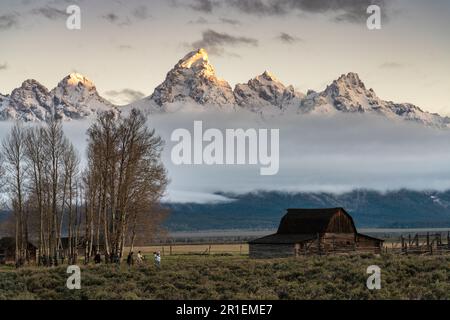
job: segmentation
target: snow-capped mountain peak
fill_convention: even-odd
[[[333,96],[333,97],[349,95],[363,95],[365,94],[370,96],[374,96],[374,95],[372,90],[367,90],[365,84],[361,80],[357,73],[348,73],[341,76],[325,89],[323,96]]]
[[[30,79],[23,82],[22,86],[12,91],[10,98],[14,104],[19,105],[23,108],[34,110],[40,109],[40,107],[47,109],[49,109],[51,105],[51,100],[50,93],[47,88],[37,81],[33,79]]]
[[[73,73],[66,77],[51,91],[37,81],[32,79],[24,81],[21,86],[13,91],[10,96],[0,97],[0,119],[5,120],[9,119],[26,121],[29,122],[44,121],[54,116],[65,120],[80,119],[88,117],[95,114],[99,111],[108,110],[116,110],[114,106],[101,97],[98,93],[93,82],[81,75]]]
[[[344,74],[340,76],[336,81],[335,79],[335,83],[342,84],[348,87],[358,88],[362,88],[365,89],[365,85],[364,84],[361,80],[358,74],[353,72],[349,72],[351,73]]]
[[[257,82],[261,84],[262,85],[275,85],[281,88],[285,88],[285,86],[276,78],[274,74],[268,71],[264,71],[264,73],[255,77],[254,79],[250,80],[250,82]]]
[[[24,81],[20,87],[13,90],[10,96],[5,96],[1,98],[0,107],[0,119],[11,119],[27,121],[42,121],[47,119],[49,115],[53,114],[52,103],[52,98],[50,93],[47,88],[35,80],[31,79]]]
[[[168,73],[164,82],[156,88],[150,99],[156,103],[160,107],[171,107],[168,105],[180,102],[223,107],[224,106],[231,106],[235,104],[235,99],[230,85],[225,81],[217,77],[214,68],[209,62],[208,53],[203,49],[199,49],[188,54]]]
[[[361,80],[358,74],[354,73],[350,73],[343,75],[336,80],[323,91],[320,95],[319,102],[316,109],[322,113],[328,113],[336,111],[351,112],[359,112],[378,111],[381,101],[372,90],[367,90],[365,85]]]
[[[330,114],[339,112],[350,113],[363,113],[380,115],[392,120],[407,120],[417,122],[429,126],[441,128],[448,127],[450,123],[450,119],[438,115],[425,112],[416,106],[406,103],[396,103],[380,99],[372,89],[367,89],[357,73],[349,73],[338,78],[321,93],[311,92],[302,102],[302,108],[305,113],[326,114]]]
[[[48,89],[40,83],[37,81],[33,79],[28,79],[23,82],[20,87],[16,89],[12,92],[11,96],[17,96],[21,93],[27,92],[27,93],[36,95],[43,94],[45,95],[48,94]]]
[[[274,74],[266,70],[267,71],[263,71],[265,72],[260,76],[258,77],[261,77],[269,81],[273,81],[278,82],[280,81],[274,76]]]
[[[91,80],[84,76],[80,74],[76,73],[71,73],[58,83],[57,87],[52,91],[62,96],[67,96],[65,97],[71,96],[72,100],[75,99],[75,100],[79,98],[79,96],[94,95],[98,95],[97,90],[95,84]]]
[[[298,108],[304,95],[298,92],[291,86],[287,87],[276,78],[272,73],[265,71],[264,73],[252,79],[246,84],[240,84],[236,85],[234,92],[236,98],[236,102],[242,107],[249,109],[252,111],[262,113],[279,113],[289,107],[295,106]]]
[[[77,73],[71,73],[59,82],[58,86],[52,90],[52,92],[55,107],[57,112],[68,118],[82,118],[90,116],[100,111],[110,110],[114,110],[114,106],[98,94],[95,84],[89,78]]]
[[[67,76],[58,84],[57,88],[66,88],[66,90],[68,90],[72,88],[79,88],[83,90],[93,91],[97,91],[95,85],[91,80],[84,76],[78,73],[72,73]]]
[[[208,54],[205,49],[202,48],[197,51],[193,51],[187,54],[184,58],[180,60],[179,65],[180,68],[192,69],[194,71],[202,71],[206,69],[213,70],[212,66],[209,63],[209,58]]]

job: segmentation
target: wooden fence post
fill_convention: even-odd
[[[450,248],[450,230],[447,235],[447,244],[449,250]]]
[[[320,235],[318,232],[317,236],[318,246],[318,252],[320,256],[321,254],[321,246],[320,239]]]
[[[405,241],[403,235],[401,235],[401,242],[402,252],[405,252]]]

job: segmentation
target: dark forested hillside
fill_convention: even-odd
[[[352,215],[358,227],[403,228],[450,227],[450,191],[444,192],[421,192],[405,190],[383,193],[372,191],[359,190],[338,195],[327,193],[297,193],[265,192],[251,193],[239,195],[229,194],[221,194],[235,200],[224,203],[198,204],[178,204],[174,203],[166,204],[172,211],[165,225],[172,231],[223,229],[257,229],[276,228],[281,217],[287,208],[345,207]]]

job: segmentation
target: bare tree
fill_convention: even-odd
[[[53,259],[53,263],[57,265],[60,258],[61,248],[61,230],[60,225],[63,218],[63,214],[58,205],[60,192],[61,182],[63,178],[62,168],[63,164],[63,155],[69,143],[64,135],[61,122],[55,119],[50,119],[47,123],[44,131],[43,138],[46,148],[46,152],[48,159],[48,167],[49,191],[48,198],[50,203],[49,214],[51,220],[50,223],[50,232],[49,241],[50,255]]]
[[[0,192],[4,190],[5,186],[5,167],[3,154],[0,151]]]
[[[140,111],[132,110],[127,117],[117,117],[113,112],[107,112],[100,114],[87,132],[88,136],[87,164],[84,172],[80,174],[80,159],[74,147],[65,136],[61,122],[52,118],[45,124],[24,128],[19,124],[15,125],[8,136],[3,140],[0,156],[0,182],[5,181],[14,219],[16,243],[16,265],[20,266],[29,259],[28,242],[30,237],[38,241],[39,264],[49,266],[56,265],[68,258],[69,263],[76,263],[81,239],[84,243],[85,262],[88,263],[95,250],[103,249],[110,261],[122,258],[125,246],[150,239],[159,231],[159,227],[167,212],[160,207],[160,201],[168,184],[166,171],[161,161],[163,142],[154,132],[147,127],[145,118]]]
[[[72,262],[74,257],[74,245],[73,234],[79,219],[74,219],[74,212],[78,212],[74,206],[77,201],[75,189],[79,178],[79,158],[73,146],[64,135],[61,123],[56,120],[51,120],[46,124],[29,128],[24,132],[25,157],[27,180],[26,190],[29,196],[26,205],[26,212],[30,222],[30,234],[38,239],[39,258],[37,263],[48,265],[57,265],[59,261],[64,260],[66,251]],[[67,243],[61,238],[67,229],[69,237]]]
[[[45,244],[44,213],[46,209],[45,204],[44,187],[46,183],[45,179],[46,159],[47,161],[45,146],[43,138],[44,136],[44,129],[41,127],[27,129],[25,140],[26,154],[26,160],[28,165],[29,177],[29,185],[30,193],[33,194],[33,202],[35,206],[38,229],[38,249],[39,255],[38,264],[43,264],[42,257],[45,253],[48,253],[48,249]]]
[[[68,258],[71,263],[76,263],[76,258],[77,244],[75,235],[78,222],[76,211],[77,200],[76,202],[79,168],[79,158],[73,145],[68,145],[63,155],[64,180],[63,195],[63,214],[67,208],[67,215],[68,223],[67,227],[68,233]],[[62,221],[61,223],[61,230],[62,228]]]
[[[13,211],[15,219],[15,258],[16,266],[20,266],[24,264],[27,255],[26,251],[28,248],[28,243],[25,217],[24,212],[25,192],[24,194],[25,174],[25,151],[24,138],[25,136],[23,127],[17,122],[12,128],[8,136],[6,136],[2,143],[2,150],[6,172],[7,189],[10,196]]]
[[[88,153],[88,167],[85,175],[86,191],[86,199],[89,203],[87,216],[97,225],[95,241],[98,249],[100,238],[102,238],[107,256],[121,259],[129,232],[136,235],[130,239],[132,245],[139,229],[136,224],[152,221],[138,218],[144,215],[152,216],[156,207],[164,193],[168,182],[167,175],[160,158],[164,142],[156,135],[154,131],[147,128],[145,118],[140,111],[133,110],[128,117],[116,119],[114,113],[102,113],[88,131],[89,140]],[[99,228],[101,223],[104,228]]]

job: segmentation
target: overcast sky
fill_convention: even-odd
[[[448,35],[450,28],[450,1],[442,0],[425,1],[407,0],[377,1],[383,9],[382,31],[369,31],[366,27],[366,9],[369,1],[363,0],[222,0],[174,0],[170,1],[110,0],[85,1],[55,0],[1,0],[0,5],[0,93],[7,94],[28,78],[34,78],[51,89],[70,72],[77,71],[94,80],[101,94],[117,102],[124,102],[150,95],[155,87],[163,81],[168,70],[189,51],[200,46],[206,47],[219,76],[229,81],[232,85],[247,81],[267,69],[272,72],[283,82],[294,86],[304,92],[308,89],[321,90],[340,75],[351,71],[359,73],[366,85],[373,88],[381,98],[398,102],[411,102],[429,111],[450,114],[450,104],[448,96],[450,89],[450,43]],[[78,4],[82,11],[82,31],[68,31],[65,26],[65,8],[71,4]]]

